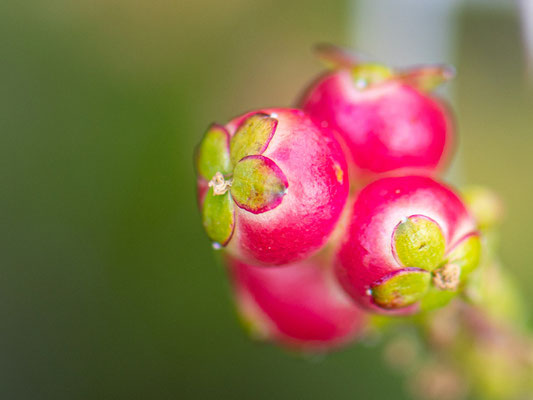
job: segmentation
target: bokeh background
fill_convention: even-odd
[[[304,357],[248,341],[236,320],[225,275],[203,233],[195,203],[192,151],[210,121],[223,121],[255,107],[292,105],[303,87],[322,68],[309,51],[316,41],[358,46],[384,60],[387,47],[397,49],[393,56],[411,55],[411,41],[380,28],[380,36],[357,37],[359,23],[373,26],[356,1],[138,0],[4,0],[0,2],[0,118],[1,156],[0,376],[1,399],[408,399],[400,377],[384,365],[379,344],[364,343],[325,357]],[[460,130],[460,162],[454,166],[454,180],[489,185],[500,193],[507,206],[507,220],[502,229],[501,255],[527,295],[529,310],[533,310],[531,254],[533,187],[533,90],[527,78],[520,14],[513,1],[456,3],[444,60],[394,59],[397,63],[447,61],[455,64],[459,73],[451,90]],[[431,25],[410,23],[410,34],[419,40],[432,38]]]

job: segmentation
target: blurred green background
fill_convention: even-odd
[[[2,140],[2,261],[0,275],[0,399],[398,399],[410,397],[402,389],[401,377],[387,369],[378,348],[364,343],[325,357],[308,359],[247,340],[234,315],[225,275],[203,233],[196,208],[192,150],[210,121],[224,121],[244,111],[258,107],[292,104],[303,86],[322,68],[309,51],[315,42],[348,43],[348,1],[248,1],[38,0],[0,3],[0,129]],[[458,121],[464,181],[489,185],[500,192],[507,206],[507,220],[502,230],[502,257],[528,294],[529,307],[533,310],[533,274],[529,258],[533,233],[533,182],[533,94],[527,83],[517,13],[508,10],[462,7],[458,16],[455,62],[459,72],[454,89]]]

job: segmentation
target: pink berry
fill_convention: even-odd
[[[282,267],[264,268],[253,266],[231,259],[229,265],[233,282],[236,301],[239,313],[243,322],[253,336],[289,347],[310,350],[325,350],[341,346],[354,339],[363,330],[366,320],[364,314],[337,284],[331,269],[315,260],[308,260]]]
[[[480,242],[474,221],[457,195],[449,188],[428,177],[407,176],[380,179],[365,187],[358,195],[353,207],[349,228],[337,254],[336,267],[337,276],[345,289],[355,300],[365,307],[374,311],[392,312],[406,314],[435,308],[445,304],[462,289],[471,271],[475,269],[479,261]]]
[[[401,170],[422,173],[432,173],[438,171],[445,161],[445,156],[451,147],[452,133],[452,124],[449,111],[443,102],[429,95],[430,90],[453,75],[450,67],[430,66],[399,72],[378,64],[358,64],[349,66],[347,60],[332,60],[339,68],[326,74],[313,84],[304,97],[302,107],[317,123],[331,128],[341,137],[351,157],[348,160],[355,180],[367,180],[379,174]],[[326,54],[327,57],[332,58],[336,55]]]
[[[294,109],[270,109],[251,112],[233,120],[226,126],[214,125],[207,131],[199,147],[197,157],[198,181],[198,191],[204,226],[209,237],[217,247],[225,247],[231,255],[250,262],[266,265],[280,265],[303,259],[321,248],[333,231],[345,204],[349,188],[345,159],[339,145],[330,132],[315,125],[303,111]]]

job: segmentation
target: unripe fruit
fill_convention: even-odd
[[[401,72],[376,64],[350,64],[346,61],[332,60],[337,68],[323,76],[308,89],[302,101],[302,107],[317,123],[332,129],[342,138],[350,156],[348,161],[353,170],[353,180],[366,181],[375,178],[377,174],[395,172],[402,170],[416,171],[424,174],[437,172],[443,164],[452,141],[452,125],[448,108],[439,100],[429,95],[430,90],[453,75],[453,71],[449,67],[439,66],[428,66]]]
[[[345,290],[362,305],[370,310],[406,314],[438,307],[445,304],[460,291],[470,273],[479,264],[480,242],[475,223],[458,197],[452,190],[428,177],[407,176],[379,179],[361,190],[354,204],[349,227],[337,255],[336,273]]]
[[[321,248],[332,232],[345,204],[349,188],[345,159],[339,145],[329,131],[316,126],[303,111],[294,109],[271,109],[252,112],[235,119],[226,126],[214,125],[208,130],[199,146],[197,157],[198,181],[198,191],[204,226],[209,237],[217,247],[224,246],[231,255],[250,262],[266,265],[280,265],[303,259]]]
[[[320,264],[317,260],[308,260],[282,267],[264,268],[248,265],[235,260],[229,260],[229,268],[232,278],[237,306],[242,320],[252,335],[257,338],[278,343],[284,346],[306,350],[327,350],[348,343],[360,333],[364,327],[366,319],[363,312],[342,290],[334,278],[332,269]]]

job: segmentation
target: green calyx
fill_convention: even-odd
[[[390,79],[394,76],[393,70],[385,66],[380,64],[369,63],[365,63],[352,67],[351,72],[356,88],[361,89],[365,89],[383,82]]]
[[[223,246],[227,244],[233,233],[235,222],[234,205],[229,193],[229,191],[221,195],[214,195],[212,186],[208,192],[203,203],[202,214],[203,225],[209,238],[213,241]]]
[[[471,234],[461,240],[449,253],[446,258],[446,263],[456,265],[460,268],[461,274],[460,281],[465,281],[470,273],[477,267],[480,261],[481,253],[481,243],[479,235],[475,234]]]
[[[262,154],[266,149],[276,129],[278,121],[276,119],[264,114],[259,113],[253,115],[245,120],[240,126],[231,140],[231,148],[230,152],[232,165],[235,165],[243,158],[250,155]]]
[[[431,285],[428,290],[420,301],[420,311],[429,311],[437,309],[443,307],[449,303],[457,294],[457,292],[452,290],[442,290],[437,288],[433,285]]]
[[[419,268],[425,270],[430,271],[438,266],[444,255],[445,251],[445,239],[441,229],[436,222],[425,217],[421,216],[411,216],[397,226],[393,236],[393,241],[395,253],[401,264],[406,267]]]
[[[198,173],[205,179],[209,181],[214,177],[217,172],[226,175],[231,173],[231,165],[229,151],[230,142],[228,133],[224,127],[214,124],[208,130],[205,134],[198,148],[197,154],[196,165]]]
[[[279,167],[270,159],[260,155],[265,151],[275,132],[278,121],[269,115],[258,113],[250,116],[243,121],[232,138],[224,127],[219,125],[212,125],[205,134],[198,148],[196,160],[196,166],[200,179],[207,183],[208,190],[203,200],[202,211],[203,225],[210,239],[217,244],[223,246],[230,241],[235,225],[235,204],[241,208],[254,213],[261,213],[274,208],[279,205],[288,188],[287,179]]]
[[[384,65],[365,63],[351,67],[351,73],[356,87],[361,90],[375,86],[386,81],[393,80],[415,88],[422,92],[431,92],[441,85],[454,77],[455,71],[451,66],[443,65],[431,65],[419,67],[402,71],[396,71]]]
[[[420,310],[425,311],[441,307],[449,302],[459,291],[464,285],[469,275],[478,266],[481,250],[480,240],[477,233],[469,234],[462,239],[446,254],[445,250],[446,242],[441,229],[435,221],[423,216],[416,215],[408,218],[398,224],[393,234],[393,251],[398,262],[403,267],[384,279],[372,286],[370,291],[375,304],[385,309],[393,309],[402,308],[418,302]]]
[[[397,309],[406,307],[415,303],[422,299],[424,295],[430,287],[431,274],[423,270],[409,269],[405,269],[399,271],[389,278],[371,288],[371,292],[374,302],[379,306],[386,309]]]
[[[446,65],[428,65],[406,70],[396,74],[396,79],[401,82],[417,89],[422,92],[430,92],[436,89],[437,87],[450,80],[455,76],[455,70],[452,66]]]
[[[244,158],[238,162],[234,170],[234,174],[233,183],[231,189],[231,195],[238,206],[253,213],[260,213],[274,208],[280,203],[288,188],[288,183],[284,174],[274,162],[263,156],[258,155],[256,156],[249,156]]]
[[[350,50],[329,44],[320,44],[315,47],[315,52],[318,58],[329,68],[335,70],[350,70],[357,89],[362,90],[373,87],[378,84],[389,80],[393,80],[413,87],[422,92],[428,92],[432,91],[455,76],[455,70],[452,66],[446,65],[425,65],[403,70],[395,70],[384,65],[374,63],[362,62],[365,57]]]
[[[314,52],[318,58],[322,61],[327,68],[332,69],[346,68],[350,69],[360,63],[363,57],[357,54],[351,50],[327,43],[321,43],[314,46]]]

